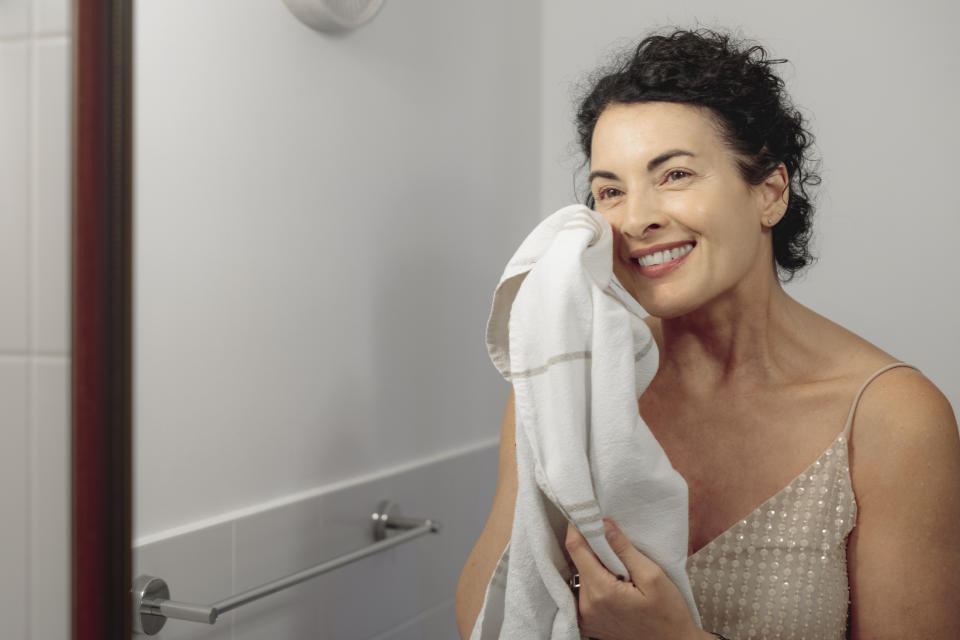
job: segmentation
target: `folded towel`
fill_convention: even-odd
[[[541,222],[521,245],[507,265],[496,291],[486,332],[490,359],[515,390],[518,488],[511,539],[493,574],[470,640],[551,638],[555,640],[580,639],[575,602],[566,581],[573,572],[562,547],[568,521],[576,525],[601,561],[613,574],[629,573],[604,538],[602,518],[612,518],[638,549],[656,562],[680,589],[698,623],[698,615],[685,569],[688,537],[687,486],[638,414],[637,399],[657,372],[658,350],[638,305],[612,274],[613,231],[603,217],[579,204],[561,209]]]

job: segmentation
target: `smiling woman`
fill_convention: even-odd
[[[581,633],[599,639],[659,638],[874,639],[910,637],[943,638],[960,635],[960,614],[951,603],[960,586],[960,543],[951,528],[960,517],[960,441],[952,408],[937,388],[918,371],[794,300],[780,285],[811,263],[809,187],[819,182],[808,156],[811,139],[797,110],[792,106],[765,50],[704,29],[650,36],[595,82],[578,112],[578,134],[591,171],[588,204],[604,216],[613,230],[613,271],[625,288],[645,309],[660,355],[658,372],[638,400],[639,413],[689,487],[689,543],[686,567],[704,629],[697,628],[675,586],[608,521],[607,539],[631,574],[623,581],[602,566],[576,527],[569,525],[565,544],[579,579],[577,598]],[[503,421],[498,489],[488,524],[461,576],[457,602],[462,636],[469,635],[486,583],[510,537],[517,486],[512,404]]]
[[[615,274],[655,317],[673,317],[692,310],[720,294],[733,282],[743,282],[746,286],[775,277],[770,229],[787,208],[787,171],[781,164],[756,188],[740,178],[740,169],[719,133],[715,118],[703,108],[668,102],[645,102],[632,104],[612,103],[597,119],[591,143],[591,188],[596,210],[604,215],[615,229]],[[694,277],[681,278],[677,270],[700,272]]]

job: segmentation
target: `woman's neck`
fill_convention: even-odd
[[[775,279],[758,295],[756,287],[749,293],[733,292],[683,316],[660,320],[658,333],[661,363],[658,376],[664,383],[683,386],[687,392],[708,393],[783,383],[796,376],[797,357],[805,351],[802,316],[810,312],[786,294]]]

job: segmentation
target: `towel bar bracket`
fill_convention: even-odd
[[[141,575],[136,578],[132,588],[134,604],[133,618],[134,622],[134,631],[148,635],[154,635],[159,632],[167,618],[158,612],[148,612],[143,610],[142,603],[160,600],[169,600],[170,594],[168,586],[163,579],[151,576]]]
[[[382,501],[375,512],[371,514],[374,542],[366,547],[243,592],[210,605],[197,605],[170,600],[170,589],[162,578],[142,574],[136,578],[131,589],[134,609],[133,624],[135,633],[153,635],[159,632],[168,618],[172,618],[209,624],[214,624],[220,614],[373,554],[428,533],[438,533],[442,527],[436,520],[407,518],[400,515],[399,507],[391,501]],[[388,530],[400,530],[400,533],[388,536]]]

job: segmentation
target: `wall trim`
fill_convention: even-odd
[[[359,475],[303,491],[287,495],[239,509],[139,537],[134,540],[133,547],[135,549],[173,538],[244,518],[249,516],[378,480],[420,467],[430,466],[446,460],[474,454],[485,449],[499,446],[499,437],[489,438],[461,447],[426,456],[415,458],[381,470]]]

